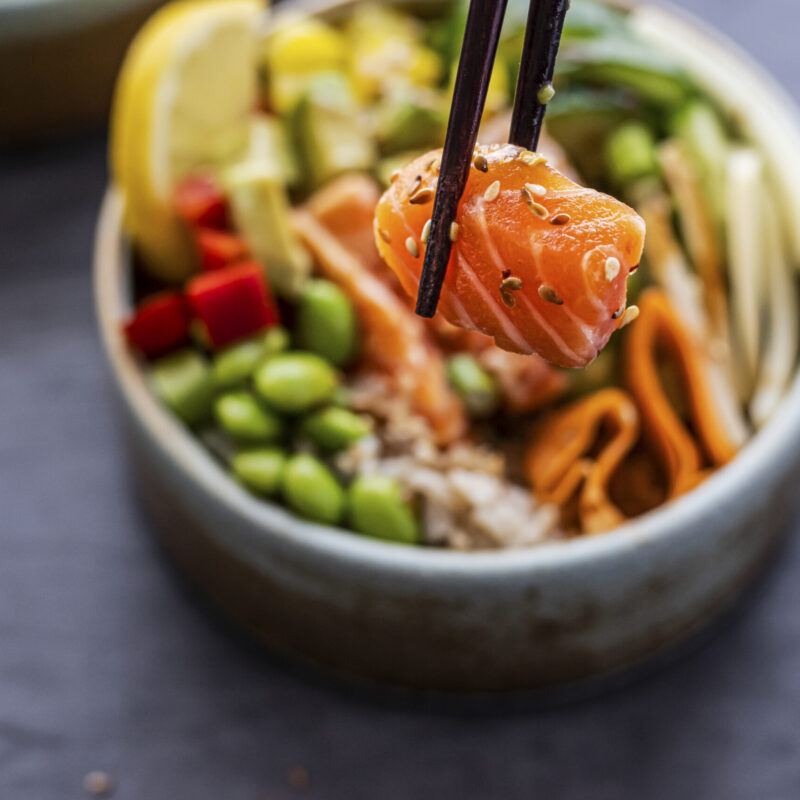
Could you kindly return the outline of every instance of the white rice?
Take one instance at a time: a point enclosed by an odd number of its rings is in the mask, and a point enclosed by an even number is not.
[[[426,421],[413,414],[400,394],[392,391],[389,380],[371,373],[358,379],[350,387],[353,407],[378,418],[379,424],[375,435],[362,440],[337,457],[336,467],[347,476],[369,473],[381,473],[395,478],[420,509],[427,544],[462,550],[527,547],[562,536],[557,507],[539,503],[529,489],[510,482],[505,476],[505,458],[499,450],[468,442],[459,442],[444,451],[437,447]]]

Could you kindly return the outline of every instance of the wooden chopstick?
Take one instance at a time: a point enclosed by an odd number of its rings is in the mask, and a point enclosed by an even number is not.
[[[436,310],[452,246],[450,231],[467,180],[495,57],[506,7],[506,0],[471,0],[457,73],[430,228],[417,296],[416,313],[423,317],[432,317]]]
[[[508,0],[471,0],[457,73],[430,228],[416,302],[416,313],[423,317],[432,317],[436,311],[452,247],[450,231],[466,184]],[[516,89],[510,136],[510,143],[532,150],[537,146],[553,74],[554,66],[569,0],[531,0],[519,77]]]
[[[552,79],[565,16],[570,0],[531,0],[516,91],[509,139],[510,143],[531,150],[536,150],[548,100],[552,97]]]

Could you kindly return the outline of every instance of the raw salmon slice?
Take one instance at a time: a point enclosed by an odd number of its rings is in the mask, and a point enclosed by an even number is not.
[[[627,277],[638,265],[644,243],[645,223],[631,208],[611,197],[580,186],[550,167],[542,156],[512,145],[477,146],[467,184],[451,234],[454,243],[438,309],[453,324],[490,335],[501,348],[523,354],[537,353],[556,365],[581,368],[591,362],[625,320]],[[426,234],[438,178],[441,151],[432,151],[406,166],[383,195],[376,209],[374,228],[379,251],[409,294],[415,296],[423,263]]]

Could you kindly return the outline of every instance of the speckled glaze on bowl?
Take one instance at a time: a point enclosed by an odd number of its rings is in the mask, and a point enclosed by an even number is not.
[[[774,420],[729,464],[692,493],[606,535],[520,551],[465,553],[400,547],[302,521],[278,507],[255,499],[231,480],[200,444],[152,397],[140,368],[119,334],[119,322],[129,309],[129,260],[121,228],[121,200],[110,190],[99,221],[95,260],[96,303],[102,339],[121,401],[128,448],[141,497],[164,544],[185,574],[218,608],[268,646],[346,675],[381,683],[447,691],[535,690],[608,676],[644,662],[702,628],[727,608],[757,575],[794,518],[800,501],[800,383],[796,383]],[[791,105],[779,89],[731,46],[687,21],[682,23],[722,57],[746,65],[785,114],[775,122],[791,130],[800,154],[800,130]],[[800,173],[790,176],[800,193]]]

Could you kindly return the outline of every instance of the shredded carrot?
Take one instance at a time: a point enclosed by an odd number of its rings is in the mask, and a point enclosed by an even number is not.
[[[632,400],[625,391],[614,388],[607,388],[579,400],[556,412],[540,426],[526,452],[525,469],[528,482],[541,500],[558,505],[564,514],[567,505],[577,503],[577,515],[581,531],[590,534],[606,531],[622,523],[626,516],[610,497],[609,486],[613,475],[637,440],[639,432],[639,416]]]
[[[441,444],[450,443],[464,434],[467,424],[462,405],[447,384],[443,357],[429,342],[424,324],[406,305],[325,227],[307,210],[294,210],[291,217],[292,226],[296,234],[315,258],[323,275],[340,286],[348,295],[358,310],[364,336],[363,358],[392,377],[398,390],[408,395],[416,412],[427,419]]]
[[[695,346],[689,333],[663,291],[651,288],[642,294],[638,302],[640,314],[630,331],[625,344],[625,365],[626,381],[641,413],[644,432],[663,465],[668,485],[668,497],[674,497],[687,491],[702,481],[707,474],[706,465],[717,466],[727,463],[735,454],[736,449],[723,426],[711,392],[700,351]],[[668,355],[678,370],[687,403],[687,413],[691,433],[668,399],[659,370],[659,349]]]

